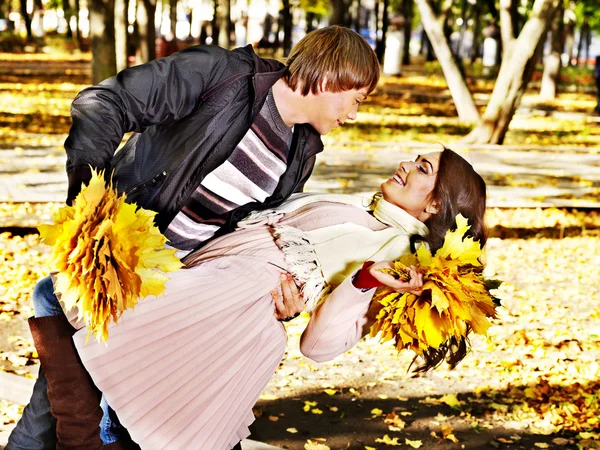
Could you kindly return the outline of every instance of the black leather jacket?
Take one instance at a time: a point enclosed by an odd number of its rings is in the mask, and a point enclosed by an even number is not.
[[[274,83],[284,75],[286,67],[276,61],[257,57],[250,46],[230,51],[214,46],[194,46],[165,58],[125,70],[95,86],[83,90],[75,99],[71,108],[73,124],[65,144],[69,185],[68,202],[79,192],[81,183],[90,179],[90,166],[112,172],[114,183],[120,191],[127,193],[129,201],[158,212],[157,224],[161,230],[165,229],[206,175],[226,160],[249,129]],[[300,191],[313,168],[316,156],[324,148],[320,136],[309,124],[295,125],[288,167],[274,193],[263,203],[252,203],[232,211],[227,225],[220,234],[229,231],[249,210],[264,209],[279,205],[293,193]],[[135,131],[122,149],[114,153],[125,133]]]

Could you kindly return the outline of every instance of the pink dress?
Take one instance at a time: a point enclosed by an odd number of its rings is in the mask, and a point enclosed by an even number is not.
[[[133,438],[144,450],[165,449],[225,450],[230,448],[249,435],[248,427],[254,420],[252,408],[283,357],[287,338],[285,326],[274,318],[274,306],[270,291],[279,286],[280,274],[287,269],[283,254],[275,244],[268,224],[261,223],[215,240],[207,245],[197,255],[198,265],[172,273],[164,296],[144,298],[133,310],[126,311],[117,325],[110,325],[108,343],[97,343],[92,337],[85,346],[87,332],[84,328],[75,334],[74,341],[83,362],[92,378]],[[334,290],[312,320],[303,337],[301,348],[304,354],[318,361],[331,359],[352,347],[361,337],[373,291],[363,292],[354,288],[349,279]],[[386,227],[367,213],[351,206],[321,202],[288,215],[278,222],[306,230],[350,221],[376,229]]]

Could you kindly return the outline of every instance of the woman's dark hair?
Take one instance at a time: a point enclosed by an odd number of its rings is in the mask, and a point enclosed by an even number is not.
[[[479,242],[482,247],[487,242],[487,232],[484,222],[484,217],[486,206],[486,185],[483,179],[466,160],[453,151],[444,147],[439,162],[437,177],[431,196],[438,206],[438,212],[425,221],[430,233],[424,237],[416,235],[411,237],[411,246],[414,253],[417,242],[425,242],[433,254],[443,246],[445,236],[448,231],[456,228],[456,216],[460,213],[467,219],[470,227],[466,234]],[[445,359],[452,369],[467,355],[469,344],[466,337],[459,340],[453,337],[438,348],[429,348],[421,354],[422,364],[415,368],[415,372],[424,372],[436,367]],[[467,328],[467,335],[471,329]],[[418,355],[413,363],[420,357]]]
[[[425,221],[430,233],[425,237],[416,235],[411,238],[411,244],[414,250],[417,242],[426,242],[433,255],[443,245],[445,236],[448,231],[456,229],[456,217],[459,213],[468,219],[470,228],[467,232],[467,236],[471,236],[483,246],[487,240],[487,231],[483,221],[486,207],[486,185],[483,179],[466,160],[453,151],[444,147],[440,157],[436,181],[430,197],[437,203],[438,212]]]

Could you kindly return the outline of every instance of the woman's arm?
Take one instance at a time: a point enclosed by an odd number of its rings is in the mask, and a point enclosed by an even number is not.
[[[321,362],[330,360],[352,348],[362,337],[368,333],[371,323],[367,315],[376,289],[372,288],[366,291],[356,288],[352,283],[352,277],[348,277],[321,303],[313,313],[309,323],[302,335],[300,343],[300,349],[303,354],[314,361]]]
[[[381,307],[379,303],[372,300],[376,290],[375,285],[386,285],[400,292],[412,292],[418,295],[423,284],[423,278],[421,273],[413,267],[409,268],[411,279],[405,282],[397,280],[392,276],[381,272],[382,269],[391,268],[393,264],[387,260],[372,264],[366,263],[360,271],[342,282],[317,308],[312,315],[309,323],[302,335],[300,343],[300,350],[306,356],[318,362],[328,361],[351,349],[363,336],[367,335]]]

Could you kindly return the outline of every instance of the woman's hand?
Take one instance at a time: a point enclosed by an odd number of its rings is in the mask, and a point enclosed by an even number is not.
[[[277,320],[284,321],[288,321],[298,316],[304,309],[306,305],[304,299],[290,273],[282,273],[280,278],[282,296],[277,289],[272,290],[271,294],[274,301],[276,310],[275,309],[274,315]]]
[[[365,270],[368,270],[371,276],[378,280],[382,284],[402,293],[408,292],[421,296],[423,283],[423,275],[416,266],[407,267],[411,278],[409,281],[402,281],[397,279],[392,275],[382,272],[383,269],[393,269],[393,263],[389,261],[382,261],[371,265]]]

